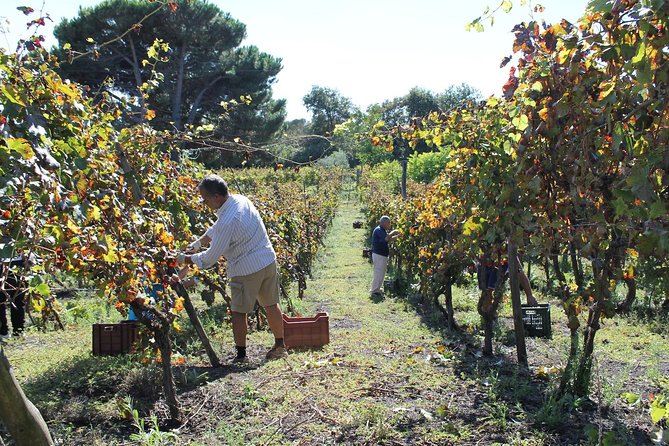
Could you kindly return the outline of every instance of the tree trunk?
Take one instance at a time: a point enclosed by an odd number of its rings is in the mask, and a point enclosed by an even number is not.
[[[128,40],[132,54],[132,66],[136,84],[138,91],[138,100],[139,98],[142,113],[140,115],[140,122],[145,122],[146,101],[140,88],[144,83],[142,78],[140,66],[140,61],[138,57],[133,39],[129,35]]]
[[[443,289],[434,293],[434,302],[435,306],[439,309],[446,319],[449,330],[455,331],[460,330],[454,318],[454,312],[452,300],[452,285],[450,281],[447,281]],[[443,293],[445,297],[445,307],[440,304],[439,300],[439,296]]]
[[[0,389],[0,419],[7,429],[17,446],[52,446],[54,443],[51,437],[47,426],[38,409],[28,400],[14,376],[9,362],[4,353],[4,349],[0,345]]]
[[[570,325],[570,349],[567,364],[563,372],[558,391],[558,396],[560,397],[566,394],[570,388],[576,365],[578,358],[578,342],[579,344],[578,328],[572,328]]]
[[[578,396],[588,396],[591,374],[592,354],[594,350],[594,341],[596,333],[600,327],[600,322],[603,306],[610,297],[609,288],[609,280],[610,276],[607,271],[606,267],[602,268],[593,261],[594,294],[593,298],[595,299],[590,309],[587,324],[585,330],[585,335],[582,353],[575,376],[574,393]]]
[[[584,348],[576,371],[574,389],[574,393],[578,396],[588,396],[590,381],[591,374],[592,356],[594,349],[594,341],[596,333],[600,327],[599,322],[601,315],[601,306],[597,303],[590,311],[588,319],[588,323],[585,331]]]
[[[177,131],[182,130],[182,125],[181,112],[183,91],[185,58],[186,52],[186,47],[184,44],[180,49],[179,56],[176,85],[174,95],[172,102],[172,120]]]
[[[577,286],[580,294],[581,290],[582,292],[584,279],[581,266],[577,256],[575,247],[573,243],[570,243],[570,256],[572,268]]]
[[[404,158],[400,160],[402,170],[401,181],[401,194],[403,199],[407,198],[406,184],[407,178],[407,165],[408,163],[406,158]]]
[[[557,254],[553,254],[550,256],[552,262],[553,268],[555,272],[555,275],[562,288],[566,283],[566,279],[564,275],[561,270],[559,263],[559,258]]]
[[[518,363],[526,367],[528,366],[527,359],[527,354],[521,308],[520,291],[520,287],[518,275],[518,271],[520,267],[518,263],[517,250],[515,243],[509,240],[508,247],[509,271],[510,285],[512,301],[513,311],[514,329],[516,342]]]
[[[483,315],[484,340],[483,353],[486,356],[493,356],[493,339],[494,331],[493,333],[494,325],[494,319],[487,314]]]
[[[156,344],[160,350],[162,374],[162,381],[166,402],[168,406],[172,423],[181,423],[181,409],[176,394],[176,388],[171,364],[172,348],[172,342],[169,333],[169,327],[163,327],[163,329],[155,330],[154,332]]]
[[[453,300],[452,289],[452,284],[450,280],[446,284],[445,293],[444,291],[445,299],[445,304],[446,308],[448,325],[449,329],[454,331],[459,329],[459,328],[454,318]]]
[[[211,363],[212,367],[220,367],[221,365],[220,361],[215,351],[211,345],[211,343],[205,331],[197,314],[197,312],[193,305],[188,292],[181,283],[175,284],[175,289],[178,295],[184,299],[184,306],[191,322],[197,333],[199,338],[203,345]]]
[[[218,82],[224,78],[224,76],[218,76],[213,80],[199,92],[192,105],[187,119],[186,124],[193,124],[198,110],[203,99],[208,90],[214,86]]]
[[[620,302],[616,308],[616,313],[626,313],[630,311],[633,304],[636,298],[636,283],[634,278],[624,278],[623,280],[627,286],[628,289],[626,297],[624,301]]]
[[[551,290],[552,288],[552,281],[550,277],[550,272],[548,258],[547,256],[544,257],[543,266],[546,283],[546,290]]]
[[[503,294],[503,288],[505,280],[505,275],[498,270],[496,286],[494,290],[488,290],[487,287],[486,259],[482,263],[482,282],[485,289],[481,292],[481,296],[478,304],[477,309],[482,318],[484,333],[484,341],[483,354],[489,356],[493,356],[493,335],[494,323],[496,316],[498,307],[501,301]]]

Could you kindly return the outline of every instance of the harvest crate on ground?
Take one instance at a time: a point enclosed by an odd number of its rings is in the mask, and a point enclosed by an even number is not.
[[[130,353],[133,345],[138,337],[139,327],[137,323],[127,322],[109,324],[111,323],[93,324],[92,328],[93,346],[93,355],[103,356]]]
[[[328,314],[324,312],[320,312],[313,317],[289,317],[283,314],[284,336],[284,341],[287,348],[302,347],[321,347],[329,343],[329,318]]]

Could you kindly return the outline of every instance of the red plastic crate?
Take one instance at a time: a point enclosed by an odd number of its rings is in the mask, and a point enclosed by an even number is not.
[[[139,324],[132,322],[123,322],[125,323],[105,324],[93,324],[92,330],[93,344],[93,355],[113,355],[129,353],[131,352],[133,344],[137,340],[139,331]]]
[[[283,314],[284,337],[284,341],[287,348],[302,347],[321,347],[329,343],[329,317],[327,313],[321,312],[312,317],[289,317]]]

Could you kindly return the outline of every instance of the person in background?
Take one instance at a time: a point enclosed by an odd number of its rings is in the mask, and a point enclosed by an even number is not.
[[[287,353],[284,342],[283,319],[279,303],[280,299],[279,280],[275,253],[260,215],[253,203],[246,196],[229,193],[227,184],[224,179],[217,175],[208,175],[197,185],[200,195],[205,204],[217,214],[217,221],[197,240],[187,247],[187,252],[177,255],[177,262],[182,265],[194,264],[203,270],[214,266],[222,255],[227,259],[227,271],[231,293],[231,308],[233,335],[236,347],[236,356],[232,362],[239,363],[246,361],[247,313],[253,312],[256,299],[265,310],[269,326],[275,338],[274,346],[267,352],[266,359],[270,360],[286,357]],[[201,248],[209,246],[206,250],[199,252]]]
[[[0,336],[8,336],[9,332],[7,317],[6,312],[6,307],[9,307],[12,327],[12,335],[19,336],[24,332],[25,316],[25,295],[27,291],[26,285],[21,279],[21,274],[15,268],[24,268],[27,262],[24,261],[23,257],[18,257],[10,260],[4,261],[0,265]]]
[[[508,271],[508,262],[505,258],[500,265],[497,265],[493,262],[488,262],[485,266],[485,285],[483,282],[483,259],[481,258],[477,266],[477,274],[479,289],[486,292],[488,299],[492,300],[492,293],[496,287],[498,271],[505,275]],[[517,257],[519,287],[525,292],[527,305],[537,306],[538,303],[532,292],[529,279],[523,270],[519,257]]]
[[[391,221],[389,217],[384,215],[379,219],[379,224],[374,230],[372,236],[372,259],[374,268],[372,284],[371,283],[370,294],[374,297],[382,296],[383,292],[381,289],[386,272],[389,258],[389,243],[399,237],[399,230],[393,230],[389,233],[391,226]]]

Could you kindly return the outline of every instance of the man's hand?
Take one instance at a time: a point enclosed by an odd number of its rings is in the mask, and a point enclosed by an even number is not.
[[[202,246],[200,239],[198,239],[193,242],[186,247],[185,252],[189,254],[191,254],[197,252]]]

